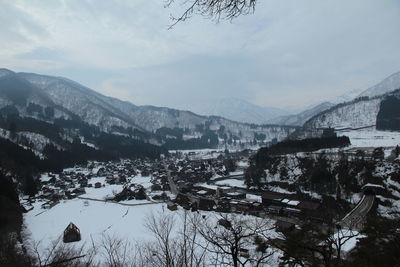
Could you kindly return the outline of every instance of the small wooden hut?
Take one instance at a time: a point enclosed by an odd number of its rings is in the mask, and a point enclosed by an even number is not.
[[[81,236],[80,231],[76,225],[71,222],[64,231],[63,240],[64,243],[67,243],[79,241],[81,240]]]

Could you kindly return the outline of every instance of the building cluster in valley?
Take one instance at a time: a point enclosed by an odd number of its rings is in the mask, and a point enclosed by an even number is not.
[[[320,220],[321,206],[319,202],[310,198],[299,199],[296,195],[255,189],[246,187],[244,173],[249,155],[236,153],[220,153],[219,156],[202,159],[193,159],[186,155],[177,155],[157,160],[147,160],[143,159],[131,160],[123,160],[115,162],[90,162],[85,166],[78,166],[67,169],[58,174],[52,173],[43,174],[39,182],[39,193],[34,197],[25,200],[24,205],[26,211],[30,209],[29,203],[39,200],[43,202],[42,209],[50,209],[61,201],[77,198],[116,202],[132,200],[137,200],[153,202],[166,202],[169,210],[175,210],[180,206],[185,209],[195,211],[199,210],[214,211],[224,213],[238,213],[249,214],[261,217],[271,217],[277,219],[279,227],[285,229],[290,229],[305,220]],[[94,199],[87,191],[94,192],[108,187],[118,188],[110,194],[99,199]],[[148,180],[144,186],[142,182],[144,177]]]

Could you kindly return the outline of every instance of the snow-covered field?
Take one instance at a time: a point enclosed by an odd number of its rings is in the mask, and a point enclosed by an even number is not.
[[[151,239],[151,235],[144,225],[145,220],[151,213],[160,214],[163,212],[170,212],[163,203],[132,206],[127,206],[109,202],[89,201],[81,199],[75,199],[73,200],[66,200],[50,209],[44,210],[40,208],[42,202],[35,203],[33,210],[25,214],[24,218],[24,222],[27,227],[32,239],[37,242],[41,242],[42,249],[51,245],[51,242],[61,237],[65,229],[71,221],[80,229],[82,237],[81,241],[74,244],[81,244],[85,243],[90,244],[92,239],[96,242],[100,242],[104,235],[116,236],[125,238],[131,241],[141,241]]]
[[[27,226],[27,232],[34,243],[40,242],[38,249],[45,254],[47,249],[52,246],[53,241],[62,239],[63,231],[71,221],[80,229],[82,240],[78,242],[68,243],[66,245],[78,248],[82,246],[89,248],[93,243],[98,249],[104,239],[108,237],[114,238],[114,237],[129,241],[130,244],[142,244],[154,240],[154,235],[146,228],[145,224],[150,215],[161,216],[174,214],[175,222],[175,226],[174,230],[177,235],[182,229],[182,220],[183,209],[181,208],[175,212],[168,210],[165,203],[148,204],[144,205],[130,206],[121,205],[117,203],[96,201],[91,201],[80,199],[66,200],[50,209],[46,210],[39,208],[43,202],[36,202],[33,210],[25,214],[24,219],[25,226]],[[270,258],[270,264],[266,266],[277,266],[281,252],[276,252]],[[206,212],[202,211],[201,214],[211,218],[216,218],[217,214],[213,212]],[[103,262],[105,255],[98,254],[94,260]],[[274,230],[268,230],[272,238],[278,236]],[[255,218],[251,216],[244,216],[250,220]],[[272,226],[274,221],[270,220]]]
[[[86,194],[81,195],[82,198],[88,198],[101,201],[96,201],[82,199],[64,200],[50,209],[42,209],[41,206],[46,201],[38,201],[33,204],[34,209],[24,215],[24,223],[31,238],[35,242],[40,242],[40,248],[45,249],[62,236],[64,230],[70,222],[74,223],[80,230],[82,235],[82,240],[72,245],[91,244],[92,240],[96,243],[101,241],[104,236],[115,236],[123,238],[133,243],[151,239],[151,233],[149,233],[144,225],[146,217],[152,214],[170,213],[165,204],[161,203],[151,202],[147,200],[131,200],[123,201],[119,204],[114,202],[108,202],[102,201],[108,197],[112,197],[116,192],[120,192],[124,186],[120,184],[110,185],[106,183],[105,177],[93,177],[88,182],[92,184],[99,182],[105,186],[98,188],[85,188]],[[131,178],[131,182],[143,185],[146,189],[151,186],[150,177],[141,175]],[[42,180],[47,180],[50,178],[46,175],[42,175]]]
[[[358,147],[392,147],[400,144],[400,132],[381,131],[377,130],[367,129],[362,130],[356,130],[342,131],[338,132],[338,136],[342,136],[344,135],[349,137],[351,142],[351,147],[355,148]]]
[[[221,186],[226,186],[237,187],[246,188],[246,187],[244,179],[238,180],[240,179],[226,179],[224,180],[218,181],[214,184]]]

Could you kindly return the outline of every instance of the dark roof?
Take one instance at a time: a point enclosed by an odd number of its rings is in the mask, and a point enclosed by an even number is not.
[[[278,228],[284,229],[288,229],[294,227],[295,225],[296,224],[292,223],[286,221],[278,220],[275,225]]]
[[[297,206],[298,208],[312,210],[316,210],[320,205],[319,203],[307,201],[301,201]]]
[[[285,194],[274,192],[264,192],[262,196],[263,199],[271,199],[269,200],[278,199],[287,198],[289,197]]]
[[[71,222],[66,228],[64,231],[64,235],[65,234],[72,232],[80,233],[80,231],[76,225]]]

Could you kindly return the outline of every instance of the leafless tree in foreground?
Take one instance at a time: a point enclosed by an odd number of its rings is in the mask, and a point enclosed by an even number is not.
[[[109,267],[125,267],[134,266],[134,258],[136,254],[131,244],[128,240],[115,236],[104,235],[100,244],[98,248],[104,260],[103,264]]]
[[[40,247],[40,243],[34,244],[29,254],[35,259],[33,266],[41,267],[70,266],[77,267],[102,266],[117,267],[124,266],[151,267],[155,266],[172,267],[241,266],[265,266],[274,251],[266,245],[272,221],[254,217],[230,214],[221,215],[213,214],[202,215],[202,213],[183,211],[179,213],[164,213],[153,214],[147,217],[145,225],[152,235],[151,239],[139,242],[134,247],[127,239],[116,236],[103,236],[102,240],[87,245],[65,244],[59,238],[45,250]]]
[[[246,15],[254,12],[256,3],[257,0],[179,0],[181,1],[173,0],[166,0],[166,7],[170,7],[174,4],[180,3],[182,7],[183,5],[185,11],[178,17],[170,16],[174,23],[168,28],[171,28],[181,21],[184,21],[191,17],[194,14],[199,14],[203,16],[206,16],[217,21],[224,19],[231,20],[241,15]]]
[[[217,217],[204,218],[198,229],[199,233],[205,240],[208,245],[206,248],[211,255],[214,266],[263,266],[267,263],[274,252],[267,247],[264,236],[269,236],[269,231],[273,228],[269,220],[264,220],[256,217],[250,218],[243,215],[221,215]]]
[[[85,248],[84,244],[80,246],[68,245],[62,242],[61,238],[56,239],[58,240],[53,241],[51,245],[47,247],[44,251],[40,249],[41,242],[34,243],[31,245],[31,249],[30,253],[35,259],[37,263],[33,266],[44,267],[56,267],[68,267],[94,266],[93,260],[96,252],[94,247],[89,248]]]
[[[357,237],[359,233],[351,230],[333,227],[332,228],[323,230],[311,225],[304,225],[302,230],[291,233],[278,239],[270,240],[270,244],[275,247],[284,252],[284,256],[280,259],[286,264],[290,266],[316,266],[335,267],[343,265],[343,246],[351,239]]]
[[[177,266],[190,267],[198,267],[205,266],[205,249],[198,245],[199,240],[197,229],[197,224],[199,217],[194,214],[187,215],[189,214],[185,212],[180,216],[172,214],[160,214],[148,216],[145,225],[153,235],[154,240],[137,247],[137,252],[138,256],[136,260],[136,266],[160,266],[173,267]],[[182,229],[177,229],[176,225],[182,226]]]

